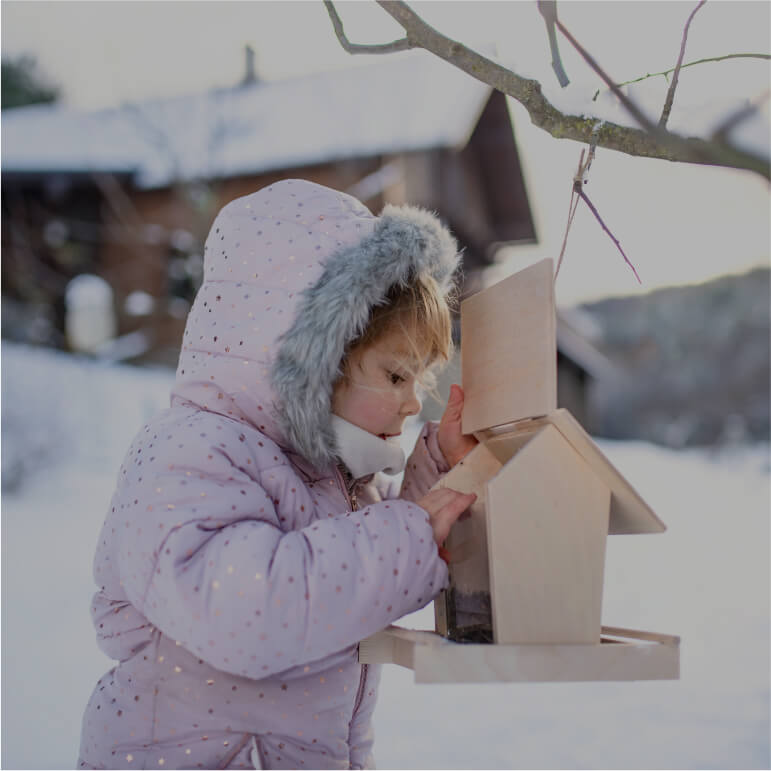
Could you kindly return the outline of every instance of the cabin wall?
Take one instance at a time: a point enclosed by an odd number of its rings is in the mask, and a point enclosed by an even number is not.
[[[155,190],[134,190],[125,193],[125,209],[130,213],[133,224],[158,224],[167,231],[181,229],[190,232],[202,247],[211,224],[219,210],[230,201],[292,175],[344,190],[379,166],[376,160],[363,161],[321,165],[293,171],[291,175],[281,171],[265,174],[238,177],[199,185],[193,183]],[[167,264],[170,245],[167,238],[155,246],[144,244],[141,250],[129,244],[103,243],[100,253],[100,261],[119,293],[124,295],[138,288],[160,298],[168,292]],[[120,213],[108,202],[109,215],[114,221],[120,217]]]
[[[187,308],[178,300],[191,301],[197,282],[192,280],[180,282],[169,273],[172,260],[181,255],[170,238],[174,231],[184,231],[191,235],[198,252],[202,253],[204,243],[210,227],[219,210],[229,202],[287,177],[296,176],[343,191],[380,167],[380,159],[364,159],[297,169],[290,174],[280,171],[265,174],[245,176],[201,184],[190,183],[156,190],[129,190],[122,193],[120,203],[108,199],[105,204],[107,222],[128,222],[135,234],[143,231],[153,233],[153,226],[159,226],[157,244],[138,238],[118,242],[106,240],[101,245],[98,258],[101,272],[114,288],[119,316],[119,333],[123,334],[141,329],[150,329],[153,336],[152,349],[145,358],[154,362],[175,365],[184,329]],[[133,317],[121,311],[126,297],[137,289],[146,292],[158,301],[156,310],[148,317]],[[373,203],[379,208],[382,204],[379,196]]]

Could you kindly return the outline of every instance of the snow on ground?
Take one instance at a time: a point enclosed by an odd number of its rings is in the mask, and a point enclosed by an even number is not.
[[[376,759],[380,768],[769,768],[769,451],[767,446],[712,453],[704,451],[674,452],[643,443],[601,441],[600,446],[669,526],[665,535],[613,536],[608,542],[603,623],[682,636],[680,681],[666,682],[542,684],[415,685],[410,670],[386,666],[375,719]],[[153,412],[166,406],[172,373],[102,365],[65,355],[2,344],[3,466],[10,489],[2,500],[2,762],[4,768],[69,768],[76,759],[82,711],[96,680],[112,663],[97,650],[88,611],[92,591],[91,562],[96,540],[122,457],[133,434]],[[401,621],[414,629],[433,626],[431,606]]]

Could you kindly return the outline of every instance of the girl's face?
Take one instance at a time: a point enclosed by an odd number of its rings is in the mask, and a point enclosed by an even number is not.
[[[332,412],[350,423],[384,439],[401,434],[404,421],[408,416],[420,413],[421,401],[417,394],[418,385],[416,368],[406,364],[410,361],[402,335],[396,331],[387,333],[371,346],[353,354],[349,363],[349,378],[338,382],[333,391]]]

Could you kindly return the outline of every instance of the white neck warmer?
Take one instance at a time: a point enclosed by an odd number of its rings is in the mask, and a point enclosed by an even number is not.
[[[331,420],[337,443],[338,455],[356,480],[381,471],[389,475],[396,475],[404,469],[406,459],[396,437],[385,440],[333,414]]]

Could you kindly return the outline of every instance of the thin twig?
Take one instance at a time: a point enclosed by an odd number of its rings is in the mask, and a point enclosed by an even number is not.
[[[597,210],[583,190],[581,186],[576,191],[579,196],[588,206],[604,230],[615,244],[618,249],[633,272],[639,284],[642,284],[639,276],[636,270],[624,252],[619,242],[605,224]]]
[[[701,7],[705,4],[706,0],[699,0],[699,2],[687,19],[683,32],[680,51],[672,79],[667,93],[663,110],[659,122],[659,127],[664,129],[668,120],[674,100],[675,92],[678,83],[680,71],[685,52],[689,27],[695,15]]]
[[[583,186],[586,182],[586,176],[591,166],[596,150],[596,132],[599,128],[602,122],[598,122],[595,127],[594,137],[590,145],[588,157],[584,162],[585,150],[582,148],[576,173],[573,178],[567,223],[553,281],[556,282],[565,254],[569,234],[573,221],[574,217],[581,199],[579,194]]]
[[[324,0],[324,4],[332,22],[335,33],[341,45],[346,52],[353,54],[380,54],[398,52],[408,50],[414,47],[407,37],[384,44],[374,44],[370,45],[360,44],[354,44],[350,42],[345,34],[342,21],[332,1],[330,0]]]
[[[720,56],[705,58],[682,64],[681,69],[705,63],[720,62],[726,60],[740,58],[752,58],[766,60],[771,59],[771,54],[751,53],[737,53]],[[674,67],[660,72],[652,73],[648,73],[640,77],[616,84],[619,88],[628,85],[634,84],[653,77],[662,76],[667,77],[670,73],[674,72]],[[598,88],[593,97],[594,102],[599,95],[600,91]]]

